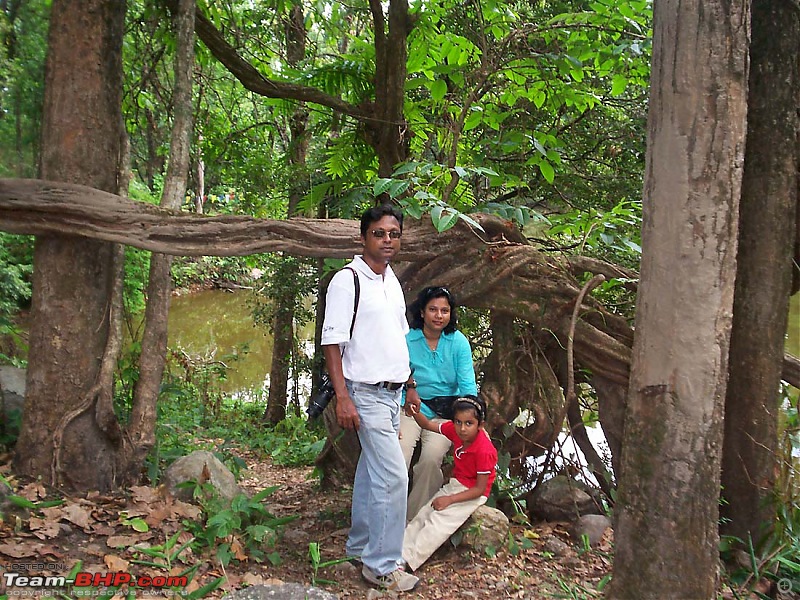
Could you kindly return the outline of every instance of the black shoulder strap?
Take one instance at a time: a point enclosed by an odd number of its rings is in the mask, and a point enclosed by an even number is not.
[[[356,272],[352,267],[343,267],[349,270],[353,273],[354,283],[354,300],[353,313],[350,330],[350,337],[352,337],[354,326],[358,308],[360,296],[360,282]]]

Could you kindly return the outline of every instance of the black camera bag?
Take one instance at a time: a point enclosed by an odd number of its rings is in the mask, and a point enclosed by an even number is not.
[[[452,420],[454,414],[453,409],[453,404],[460,396],[436,396],[429,399],[424,399],[420,398],[421,402],[430,408],[438,417],[449,420]]]

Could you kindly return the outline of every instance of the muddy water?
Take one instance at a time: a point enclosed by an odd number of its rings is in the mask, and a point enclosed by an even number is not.
[[[268,388],[273,345],[272,335],[266,326],[254,322],[252,316],[252,294],[246,290],[232,293],[220,290],[207,290],[173,298],[169,315],[169,330],[168,343],[171,348],[180,347],[190,354],[202,356],[214,355],[215,359],[224,361],[230,368],[227,381],[223,382],[222,389],[231,394],[255,395]],[[313,323],[300,332],[301,338],[306,342],[313,340]],[[239,356],[238,360],[224,359],[226,355],[235,354]],[[241,350],[245,344],[248,348],[247,354]]]

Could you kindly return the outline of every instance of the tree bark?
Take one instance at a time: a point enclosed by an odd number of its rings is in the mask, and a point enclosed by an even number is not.
[[[614,575],[610,599],[714,598],[718,565],[718,505],[724,405],[734,286],[739,204],[746,125],[748,2],[684,1],[665,0],[654,4],[654,39],[644,196],[643,250],[622,455],[622,468],[616,509]]]
[[[94,412],[111,393],[98,379],[108,337],[110,305],[114,275],[114,244],[56,233],[36,240],[26,405],[15,460],[16,472],[73,488],[106,490],[113,486],[115,475],[115,443],[98,422]],[[41,175],[46,179],[85,184],[110,192],[117,190],[121,149],[122,39],[126,4],[104,0],[87,0],[80,11],[64,0],[55,0],[52,5],[47,56]],[[70,467],[59,472],[59,464]]]
[[[796,140],[800,125],[797,109],[800,104],[800,63],[796,54],[800,44],[800,14],[795,6],[777,0],[758,0],[752,4],[752,38],[750,49],[747,138],[740,212],[739,241],[730,355],[730,373],[726,399],[722,473],[721,532],[747,542],[750,537],[755,545],[770,532],[775,522],[775,487],[780,461],[778,446],[779,388],[788,317],[797,206],[798,150]]]

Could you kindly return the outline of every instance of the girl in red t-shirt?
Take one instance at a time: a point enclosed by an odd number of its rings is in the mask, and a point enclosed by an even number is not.
[[[482,400],[472,397],[461,397],[454,402],[454,415],[451,421],[436,423],[432,422],[420,412],[415,404],[407,402],[407,411],[423,429],[440,433],[453,442],[454,467],[451,478],[418,513],[405,529],[403,549],[403,558],[413,571],[420,567],[467,519],[477,508],[486,502],[494,480],[497,461],[497,452],[483,427],[486,416],[486,406]]]

